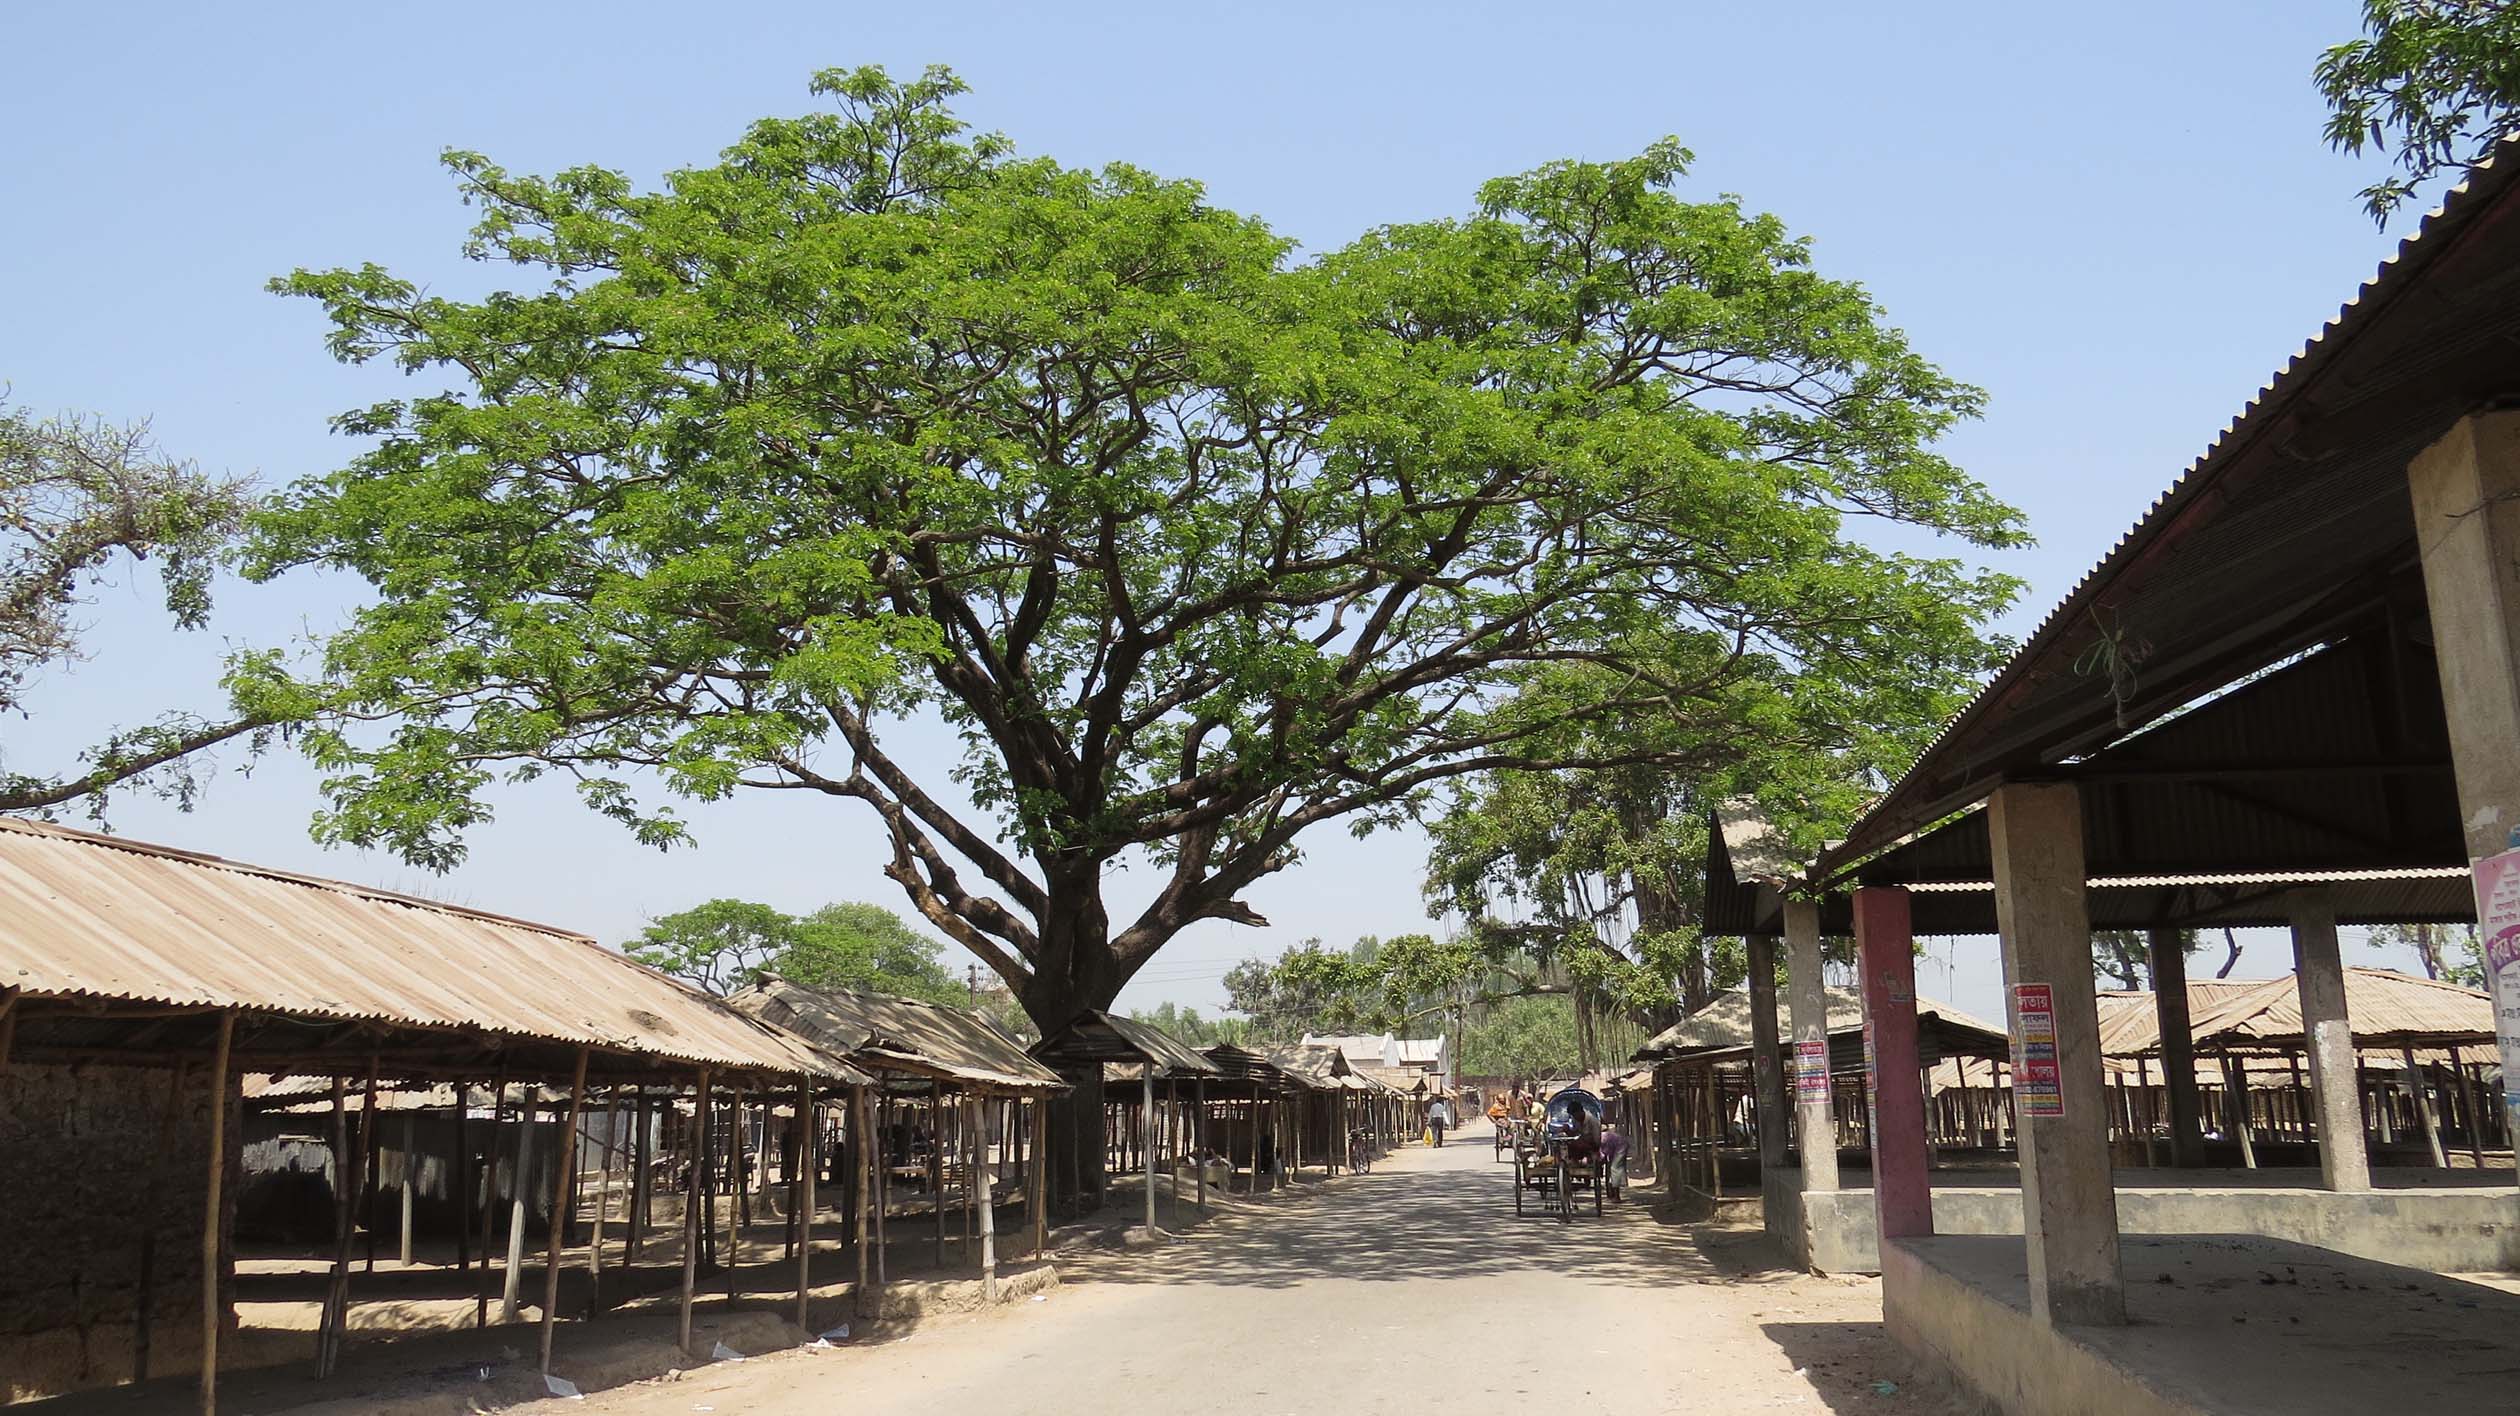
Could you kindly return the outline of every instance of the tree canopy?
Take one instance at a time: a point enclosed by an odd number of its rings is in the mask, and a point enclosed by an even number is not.
[[[968,988],[939,961],[943,946],[913,929],[895,913],[877,905],[854,902],[832,904],[798,917],[761,903],[718,899],[653,920],[623,951],[630,956],[723,997],[768,972],[801,983],[905,996],[933,1002],[964,1003]]]
[[[2362,191],[2366,211],[2380,224],[2436,176],[2474,166],[2502,139],[2520,130],[2520,8],[2506,0],[2363,0],[2365,36],[2327,49],[2316,67],[2316,81],[2331,110],[2325,133],[2331,146],[2350,154],[2394,151],[2398,171]]]
[[[942,69],[907,82],[864,68],[816,78],[832,110],[758,123],[714,165],[673,173],[653,192],[601,167],[527,178],[467,152],[446,160],[481,219],[466,253],[539,278],[530,288],[467,301],[373,266],[297,273],[275,284],[325,310],[336,355],[425,375],[429,388],[340,418],[368,447],[261,522],[256,571],[316,563],[364,576],[376,597],[328,649],[331,685],[386,730],[309,735],[329,778],[324,834],[448,866],[499,774],[567,773],[592,805],[660,845],[685,834],[670,798],[802,790],[860,802],[890,833],[890,874],[927,922],[988,960],[1045,1026],[1102,1005],[1170,938],[1198,920],[1261,922],[1243,892],[1296,860],[1304,832],[1335,819],[1362,830],[1416,813],[1448,778],[1497,769],[1656,767],[1706,773],[1757,746],[1836,745],[1937,703],[1993,661],[1979,628],[2016,587],[1959,559],[1882,550],[1851,528],[1899,524],[1987,548],[2022,542],[2021,519],[1933,449],[1981,397],[1919,357],[1858,285],[1825,277],[1781,220],[1679,193],[1690,155],[1670,140],[1615,162],[1556,162],[1484,185],[1463,216],[1381,227],[1316,259],[1189,183],[1121,164],[1081,171],[969,132],[947,106],[962,85]],[[931,714],[960,734],[963,810],[893,750],[898,725]],[[1114,862],[1151,865],[1157,888],[1133,918],[1111,918],[1102,885]],[[1649,717],[1663,730],[1637,745],[1583,729]]]
[[[120,424],[85,416],[36,417],[0,399],[0,715],[25,713],[24,695],[43,673],[86,657],[77,613],[96,586],[121,569],[154,560],[166,611],[179,629],[198,630],[209,620],[213,577],[227,563],[254,500],[246,480],[212,474],[161,449],[146,423]],[[152,721],[106,728],[77,764],[36,770],[0,757],[0,812],[45,812],[75,802],[100,815],[116,787],[150,789],[189,806],[199,786],[195,753],[241,738],[257,750],[271,729],[304,713],[303,697],[286,687],[273,657],[246,652],[231,658],[227,703],[210,712],[172,706]]]

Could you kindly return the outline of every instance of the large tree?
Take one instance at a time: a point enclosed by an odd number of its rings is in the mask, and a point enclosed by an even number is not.
[[[2520,127],[2520,5],[2508,0],[2363,0],[2365,37],[2330,47],[2316,65],[2315,78],[2331,109],[2326,131],[2331,146],[2352,154],[2394,151],[2397,171],[2362,191],[2366,211],[2381,224],[2428,181],[2473,166]]]
[[[143,564],[154,563],[165,609],[177,628],[198,630],[208,621],[212,584],[242,531],[253,498],[246,480],[214,474],[162,450],[145,423],[120,424],[84,415],[39,417],[0,401],[0,716],[25,713],[25,693],[48,672],[88,657],[79,613],[98,585]],[[241,653],[232,658],[228,702],[208,711],[170,706],[153,720],[107,726],[76,762],[35,768],[0,755],[0,812],[46,813],[74,803],[99,816],[117,787],[149,789],[189,806],[199,786],[196,753],[243,738],[252,750],[275,725],[301,715],[307,706],[276,677],[276,661],[265,654]]]
[[[1669,141],[1616,163],[1563,162],[1487,184],[1465,217],[1386,227],[1308,263],[1258,221],[1216,208],[1195,183],[1018,157],[952,117],[953,77],[853,71],[816,80],[836,110],[757,124],[714,165],[674,173],[654,192],[599,167],[525,178],[468,153],[448,161],[481,219],[468,253],[542,278],[519,292],[450,299],[376,267],[299,273],[276,283],[326,310],[337,355],[428,375],[429,387],[339,420],[370,446],[263,523],[261,570],[314,562],[365,576],[377,595],[329,649],[336,686],[389,730],[312,735],[330,777],[326,833],[449,865],[497,773],[566,772],[594,805],[657,843],[683,835],[667,797],[810,791],[860,803],[890,832],[889,873],[927,921],[988,961],[1045,1027],[1107,1003],[1167,940],[1199,920],[1261,923],[1245,892],[1295,861],[1304,832],[1336,819],[1361,829],[1407,816],[1445,778],[1502,767],[1606,766],[1569,727],[1654,714],[1690,759],[1811,720],[1858,721],[1985,665],[1978,627],[2012,587],[1957,560],[1885,552],[1849,535],[1849,522],[1899,523],[1990,547],[2022,540],[2019,518],[1931,448],[1980,398],[1918,357],[1857,285],[1822,277],[1780,221],[1676,193],[1688,155]],[[900,722],[939,715],[964,743],[952,780],[976,813],[895,750]],[[1602,670],[1538,712],[1509,691],[1539,669],[1580,662]],[[1125,860],[1152,866],[1151,899],[1115,917],[1105,880]]]

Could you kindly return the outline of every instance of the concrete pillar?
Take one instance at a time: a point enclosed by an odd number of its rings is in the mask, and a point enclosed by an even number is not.
[[[2317,1113],[2318,1145],[2323,1187],[2332,1191],[2368,1192],[2371,1182],[2357,1083],[2357,1059],[2348,1018],[2343,969],[2332,903],[2322,891],[2303,891],[2289,900],[2299,996]]]
[[[1987,807],[2015,1062],[2015,1097],[2032,1315],[2041,1323],[2123,1324],[2125,1313],[2091,949],[2081,811],[2077,789],[2070,784],[2006,784],[1994,793]],[[2024,997],[2049,1003],[2048,1021],[2029,1016],[2031,1030],[2052,1029],[2054,1075],[2051,1095],[2046,1058],[2032,1055],[2040,1039],[2025,1032]]]
[[[1806,1192],[1829,1192],[1839,1188],[1838,1154],[1829,1069],[1827,1010],[1818,906],[1814,901],[1789,899],[1783,904],[1787,946],[1788,991],[1795,1059],[1792,1082],[1803,1188]]]
[[[1914,951],[1908,891],[1894,887],[1859,888],[1852,898],[1867,1042],[1875,1207],[1882,1240],[1933,1234],[1933,1226],[1914,987]]]
[[[2195,1078],[2192,1020],[2187,986],[2184,941],[2178,929],[2155,929],[2148,933],[2148,952],[2152,985],[2155,991],[2164,1084],[2168,1097],[2167,1112],[2172,1166],[2179,1168],[2198,1168],[2204,1163],[2200,1111]]]
[[[2473,863],[2520,844],[2520,743],[2520,409],[2507,408],[2466,417],[2410,463],[2408,477],[2468,857]],[[2487,963],[2498,1018],[2520,1016],[2520,963],[2496,969]],[[2505,1077],[2520,1077],[2520,1030],[2499,1028]]]
[[[1784,1164],[1786,1149],[1787,1104],[1785,1100],[1784,1066],[1779,1037],[1775,972],[1775,937],[1753,934],[1745,939],[1753,1053],[1755,1119],[1763,1180]]]

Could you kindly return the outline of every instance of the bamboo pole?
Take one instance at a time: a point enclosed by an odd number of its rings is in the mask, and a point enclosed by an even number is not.
[[[893,1098],[887,1089],[879,1098],[877,1130],[873,1139],[875,1175],[875,1253],[876,1281],[879,1286],[888,1285],[888,1249],[890,1172],[889,1143]]]
[[[819,1127],[810,1080],[800,1073],[797,1091],[796,1114],[799,1130],[796,1151],[799,1173],[795,1178],[792,1203],[798,1234],[796,1249],[797,1273],[797,1326],[811,1332],[810,1312],[811,1286],[810,1268],[816,1200],[815,1189],[819,1166]]]
[[[1204,1154],[1204,1136],[1208,1121],[1204,1077],[1194,1080],[1194,1106],[1190,1140],[1191,1159],[1196,1174],[1195,1185],[1196,1205],[1204,1213],[1207,1207]]]
[[[215,1416],[219,1337],[223,1316],[220,1299],[228,1076],[235,1022],[234,1010],[222,1010],[209,1078],[209,1106],[208,1169],[202,1252],[202,1353],[199,1380],[201,1416]]]
[[[540,1362],[543,1375],[550,1374],[554,1342],[562,1255],[566,1234],[566,1221],[579,1167],[576,1141],[582,1116],[590,1049],[582,1043],[576,1054],[570,1104],[555,1154],[540,1330]]]
[[[484,1152],[479,1235],[479,1265],[475,1275],[476,1329],[487,1327],[488,1279],[496,1200],[496,1168],[499,1151],[499,1131],[505,1107],[505,1066],[501,1064],[490,1097],[492,1104],[489,1140]]]
[[[683,1269],[679,1297],[678,1344],[685,1353],[692,1353],[692,1320],[701,1235],[706,1227],[701,1219],[705,1180],[697,1137],[705,1133],[711,1070],[704,1066],[698,1070],[694,1106],[693,1161],[687,1174],[683,1226]]]

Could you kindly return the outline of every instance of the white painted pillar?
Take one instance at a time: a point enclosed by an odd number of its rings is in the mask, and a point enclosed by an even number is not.
[[[1807,1192],[1827,1192],[1839,1189],[1839,1170],[1830,1082],[1827,1011],[1818,905],[1814,901],[1789,899],[1784,903],[1789,1005],[1795,1056],[1791,1077],[1801,1165],[1802,1189]]]
[[[2011,784],[1996,789],[1988,813],[2014,1058],[2014,1089],[2032,1314],[2041,1324],[2124,1324],[2125,1311],[2085,884],[2086,870],[2079,792],[2072,784]],[[2033,1000],[2049,1004],[2044,1021],[2023,1004]]]
[[[2318,1144],[2323,1189],[2359,1193],[2372,1188],[2359,1092],[2357,1060],[2347,1010],[2344,976],[2332,903],[2322,891],[2302,891],[2289,900],[2298,990],[2317,1112]]]

